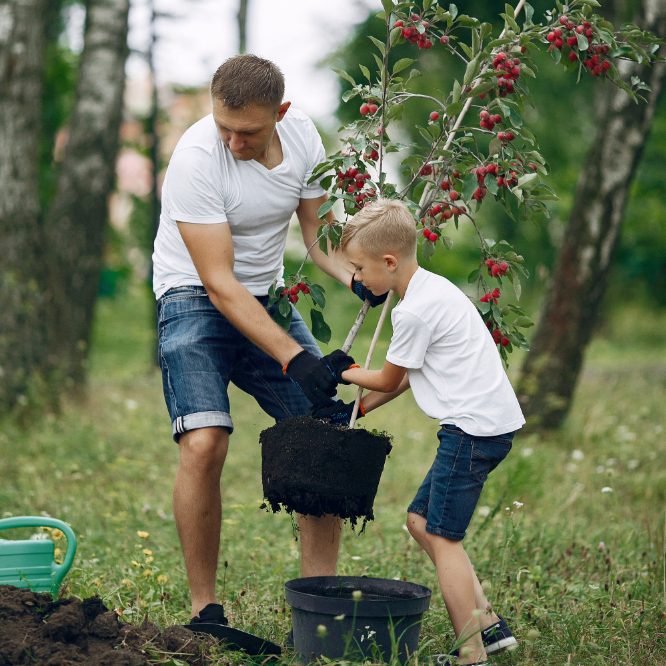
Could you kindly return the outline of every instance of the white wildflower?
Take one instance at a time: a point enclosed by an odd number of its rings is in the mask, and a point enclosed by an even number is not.
[[[612,487],[606,486],[601,489],[602,494],[603,493],[612,493],[613,491]]]
[[[574,449],[571,454],[571,458],[576,461],[582,461],[584,458],[584,452],[578,449]]]
[[[491,509],[490,507],[486,505],[481,505],[483,506],[478,507],[477,511],[480,517],[486,517],[491,513]]]

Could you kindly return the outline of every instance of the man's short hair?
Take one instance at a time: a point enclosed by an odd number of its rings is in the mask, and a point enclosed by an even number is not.
[[[404,203],[398,200],[380,199],[368,204],[345,224],[341,238],[340,247],[343,251],[353,239],[365,253],[378,256],[386,254],[395,254],[402,257],[413,256],[416,251],[416,242],[417,234],[415,220]]]
[[[251,54],[244,54],[229,58],[219,67],[212,78],[211,87],[211,94],[213,98],[221,101],[225,106],[235,109],[242,108],[254,104],[278,108],[283,99],[285,86],[284,77],[280,69],[270,61]]]

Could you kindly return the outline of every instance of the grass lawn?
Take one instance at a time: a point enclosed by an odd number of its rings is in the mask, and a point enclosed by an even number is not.
[[[579,664],[584,666],[619,664],[666,664],[664,553],[666,462],[664,401],[666,378],[665,314],[631,308],[611,317],[589,350],[573,410],[562,431],[548,436],[518,436],[511,455],[489,479],[465,544],[497,610],[508,618],[521,644],[517,651],[492,659],[495,664]],[[188,620],[187,586],[170,503],[177,453],[163,402],[159,373],[151,363],[150,298],[137,289],[99,305],[88,390],[83,398],[67,402],[60,414],[42,414],[26,422],[0,422],[0,457],[3,466],[0,499],[1,515],[48,514],[70,522],[79,538],[79,551],[62,593],[82,597],[99,594],[108,606],[118,608],[129,622],[148,618],[163,626]],[[284,581],[298,576],[298,549],[289,515],[263,512],[258,434],[271,423],[243,393],[233,391],[232,408],[236,427],[223,477],[224,507],[223,542],[219,574],[220,591],[233,624],[282,643],[290,625],[283,593]],[[405,510],[434,455],[437,425],[421,414],[409,394],[364,419],[363,426],[388,431],[395,438],[375,503],[376,519],[361,536],[346,528],[339,560],[339,574],[403,578],[434,589],[430,611],[424,616],[419,664],[429,664],[428,655],[450,649],[453,635],[431,565],[403,527]],[[328,317],[335,324],[332,348],[340,346],[358,307],[351,295],[335,291]],[[371,328],[368,323],[354,351],[367,349]],[[219,663],[244,663],[228,652]],[[386,346],[386,334],[375,358],[380,361]],[[343,396],[352,397],[351,387],[342,387]],[[179,663],[164,655],[161,663]]]

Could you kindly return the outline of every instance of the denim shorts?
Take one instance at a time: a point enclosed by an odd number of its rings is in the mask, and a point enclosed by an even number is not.
[[[172,423],[172,433],[176,443],[182,433],[197,428],[217,426],[233,431],[228,388],[230,382],[254,397],[261,408],[275,420],[308,414],[311,406],[298,384],[283,374],[280,364],[258,348],[240,333],[217,309],[211,302],[203,286],[184,286],[170,289],[157,301],[158,337],[158,354],[162,375],[164,396]],[[292,319],[289,333],[303,348],[320,357],[321,353],[312,335],[297,310],[292,305]],[[267,309],[268,297],[256,297]]]
[[[440,442],[432,465],[407,511],[420,515],[426,519],[426,532],[460,542],[464,538],[488,474],[509,454],[515,432],[491,437],[481,437],[469,435],[456,426],[444,424],[438,433]]]

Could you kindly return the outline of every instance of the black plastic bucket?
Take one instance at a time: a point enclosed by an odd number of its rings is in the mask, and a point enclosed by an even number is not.
[[[429,588],[409,582],[378,578],[341,576],[294,578],[285,584],[285,597],[292,609],[294,649],[307,662],[319,657],[355,659],[371,658],[377,661],[388,661],[396,656],[403,665],[418,648],[422,615],[429,607],[431,592]]]

